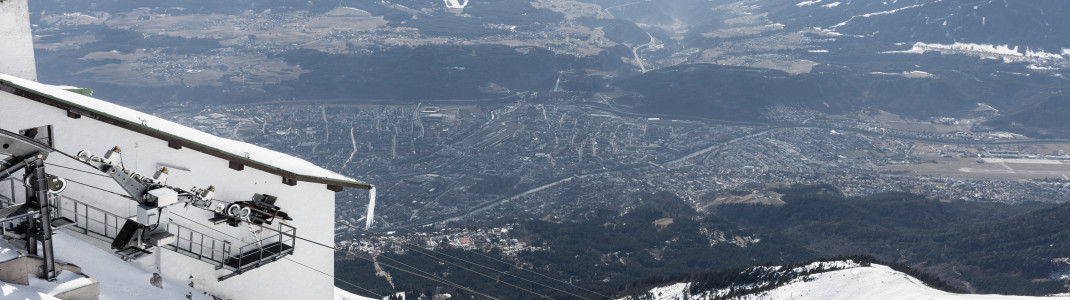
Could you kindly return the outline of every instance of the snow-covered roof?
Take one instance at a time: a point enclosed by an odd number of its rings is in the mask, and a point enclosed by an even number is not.
[[[343,187],[370,189],[371,185],[320,167],[305,160],[255,145],[223,138],[178,124],[155,116],[63,89],[62,87],[44,84],[0,73],[0,84],[29,93],[20,96],[64,109],[74,115],[84,115],[123,128],[167,141],[171,145],[185,147],[239,164],[282,176],[284,180],[322,183],[335,190],[339,190]]]

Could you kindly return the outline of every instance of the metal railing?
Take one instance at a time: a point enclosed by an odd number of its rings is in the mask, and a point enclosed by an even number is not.
[[[225,261],[230,255],[232,247],[230,241],[221,240],[211,237],[181,225],[173,223],[168,223],[166,228],[169,233],[173,234],[177,238],[174,243],[163,246],[164,248],[216,265],[217,269],[222,268]]]
[[[228,278],[259,267],[263,265],[280,259],[285,256],[293,253],[296,240],[296,228],[280,222],[277,229],[273,229],[275,234],[261,240],[247,244],[239,248],[239,250],[234,256],[230,257],[224,265],[229,269],[235,271],[235,273],[221,277],[220,280],[224,280]]]
[[[0,195],[0,207],[5,207],[10,206],[16,204],[13,199],[16,199],[16,183],[17,181],[15,177],[10,177],[0,181],[0,184],[5,181],[9,182],[10,190],[8,195]],[[19,184],[18,186],[20,187],[23,185]]]
[[[0,184],[4,184],[3,182],[10,182],[10,190],[8,196],[0,195],[0,208],[7,207],[17,204],[13,201],[16,197],[16,184],[17,180],[13,177],[10,177],[0,181]],[[6,235],[9,230],[14,229],[14,226],[24,221],[26,218],[20,218],[18,219],[14,219],[2,222],[0,222],[0,235]],[[23,185],[19,184],[18,186],[20,187]]]
[[[295,245],[296,228],[285,224],[279,223],[278,233],[256,242],[253,242],[239,248],[238,265],[241,266],[255,264],[258,266],[265,261],[277,259],[279,254],[284,255],[292,250]],[[241,255],[239,254],[258,253],[255,255]],[[262,251],[254,251],[258,249]]]
[[[53,199],[52,204],[54,217],[63,217],[73,220],[75,226],[81,229],[82,233],[87,235],[92,233],[105,238],[115,238],[118,232],[129,217],[123,217],[82,202],[67,196],[60,196]]]
[[[279,221],[277,228],[270,229],[274,234],[235,249],[230,241],[218,239],[176,223],[168,223],[165,229],[176,237],[174,242],[160,247],[212,264],[218,269],[227,269],[235,272],[224,276],[220,280],[226,279],[275,261],[293,253],[296,241],[296,228]],[[106,239],[114,239],[128,218],[134,217],[123,217],[66,196],[53,197],[51,202],[53,218],[66,218],[72,220],[77,230],[87,235],[93,234]]]

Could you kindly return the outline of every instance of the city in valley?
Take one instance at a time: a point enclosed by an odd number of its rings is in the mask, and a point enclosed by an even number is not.
[[[87,2],[45,0],[28,2],[37,82],[75,87],[81,93],[215,135],[279,151],[368,184],[332,193],[335,221],[293,235],[325,234],[319,246],[333,250],[334,268],[325,270],[339,288],[380,298],[605,299],[727,299],[799,297],[798,289],[773,290],[827,275],[846,289],[860,286],[823,263],[851,265],[851,272],[881,264],[939,294],[1066,295],[1070,278],[1070,223],[1070,117],[1070,22],[1070,2],[1052,0],[963,2],[938,0],[873,1],[675,0],[459,0],[146,2],[130,1]],[[910,298],[870,276],[873,291]],[[318,207],[315,202],[288,196],[286,209]],[[302,241],[297,253],[319,253]]]
[[[207,132],[284,151],[346,174],[357,174],[378,186],[379,195],[375,230],[398,239],[434,247],[443,243],[458,247],[502,250],[506,254],[539,249],[511,237],[512,220],[533,218],[553,222],[575,221],[596,210],[626,211],[627,197],[638,192],[670,191],[701,212],[725,203],[750,203],[776,205],[781,202],[773,189],[792,185],[830,183],[850,197],[890,191],[910,192],[945,201],[988,201],[1008,203],[1051,202],[1067,197],[1070,180],[1070,140],[1034,139],[1011,133],[989,131],[979,123],[994,113],[980,105],[973,118],[943,118],[911,121],[882,111],[861,111],[845,115],[829,115],[797,108],[777,107],[766,111],[768,122],[738,123],[668,116],[647,116],[622,112],[611,105],[564,92],[531,93],[472,103],[457,102],[403,104],[382,101],[348,104],[317,102],[220,105],[193,109],[181,106],[157,109],[155,114]],[[364,233],[340,226],[340,245],[375,253],[404,250],[381,240],[359,239]],[[338,217],[353,224],[362,224],[367,202],[362,193],[345,193],[339,196]],[[474,230],[442,226],[449,222],[471,222],[495,221],[503,226]]]

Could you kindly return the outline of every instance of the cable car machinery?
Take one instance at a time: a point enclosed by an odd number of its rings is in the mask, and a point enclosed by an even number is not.
[[[82,150],[75,159],[98,170],[118,183],[132,199],[138,203],[136,218],[126,220],[110,245],[124,259],[132,259],[148,253],[153,249],[176,242],[176,237],[166,229],[170,219],[165,217],[170,207],[181,204],[214,212],[209,221],[215,224],[225,223],[234,227],[244,224],[253,232],[252,225],[271,225],[274,219],[293,220],[275,204],[277,197],[255,193],[250,200],[230,202],[214,199],[215,187],[201,188],[192,187],[189,191],[167,185],[168,169],[164,166],[152,176],[145,176],[125,168],[122,163],[120,147],[114,147],[101,157]],[[24,183],[27,195],[24,202],[0,209],[0,223],[23,218],[27,219],[19,226],[24,229],[28,252],[36,256],[37,241],[41,242],[44,249],[45,279],[55,280],[54,254],[51,240],[52,230],[77,223],[66,218],[53,216],[50,197],[57,197],[66,188],[66,180],[46,173],[44,160],[53,152],[51,126],[43,126],[14,133],[0,129],[0,153],[9,156],[0,161],[0,180],[4,180],[20,170],[24,170]],[[238,254],[230,256],[231,249],[225,247],[226,259],[220,259],[218,269],[226,266],[236,273],[219,278],[223,280],[293,253],[295,229],[288,225],[289,232],[273,229],[280,233],[280,241],[266,246],[259,242],[241,248]],[[283,234],[289,236],[288,246],[282,239]]]

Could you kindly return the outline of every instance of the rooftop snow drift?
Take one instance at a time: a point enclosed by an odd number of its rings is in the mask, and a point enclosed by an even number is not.
[[[339,191],[344,187],[370,189],[371,185],[322,168],[302,159],[254,145],[219,137],[200,131],[151,115],[66,90],[60,87],[40,83],[0,73],[0,88],[11,93],[56,107],[67,111],[68,116],[74,118],[87,117],[166,141],[174,149],[185,147],[230,161],[231,167],[239,170],[247,166],[281,176],[284,183],[292,185],[300,181],[326,184],[332,191]]]

